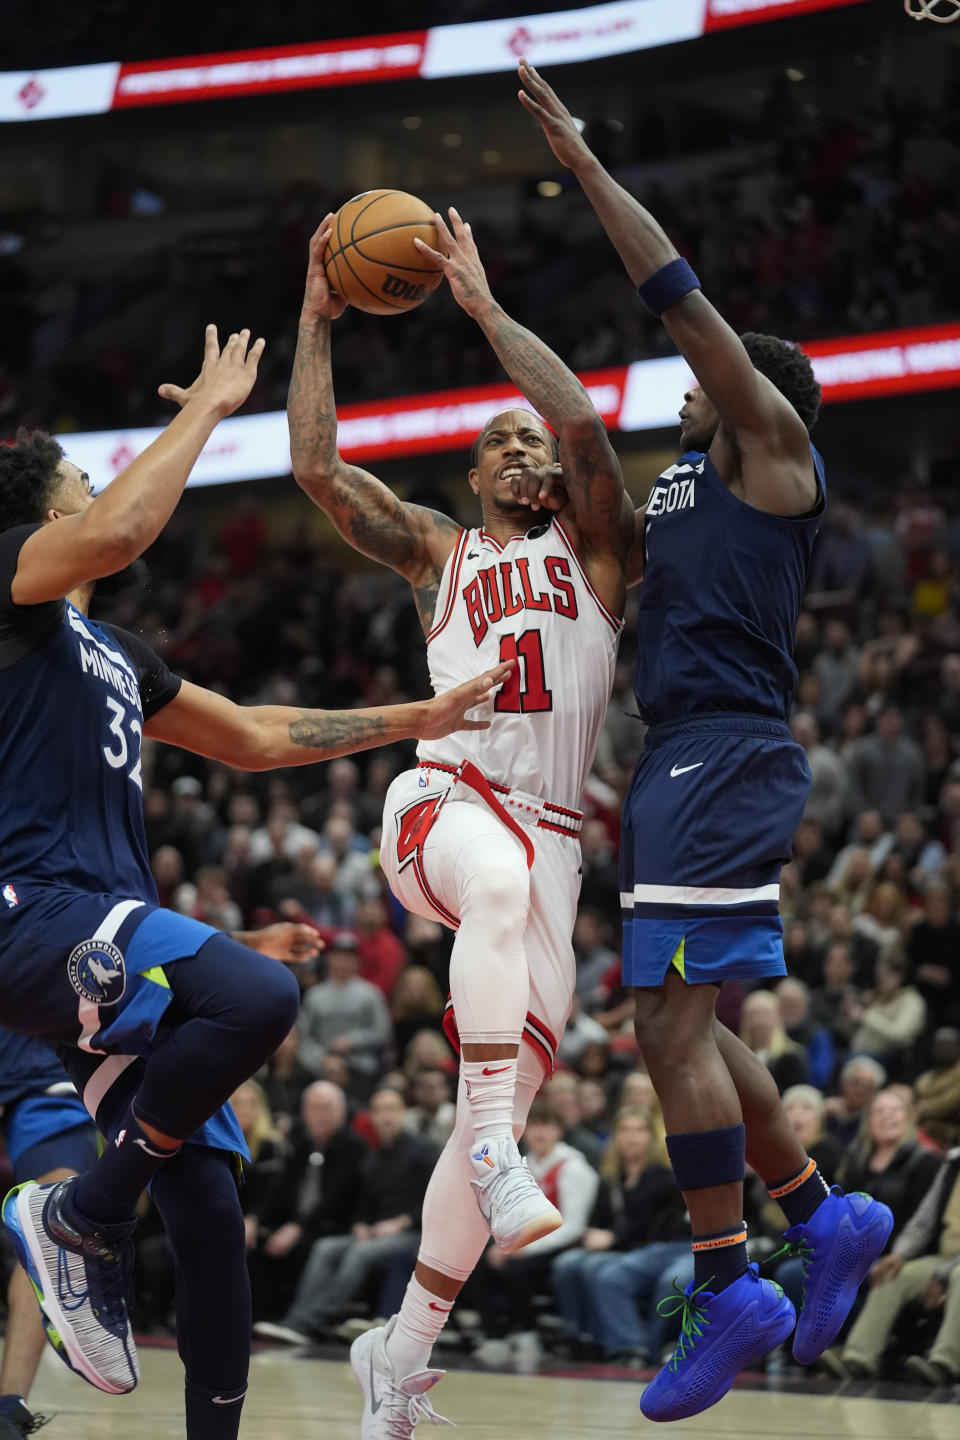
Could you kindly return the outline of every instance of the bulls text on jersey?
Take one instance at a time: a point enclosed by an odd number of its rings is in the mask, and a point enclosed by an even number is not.
[[[490,626],[525,611],[551,611],[560,617],[576,620],[579,614],[576,591],[573,583],[570,562],[563,556],[550,555],[543,558],[550,588],[535,594],[529,571],[530,560],[523,556],[497,563],[479,571],[463,588],[462,595],[475,645],[481,644]]]

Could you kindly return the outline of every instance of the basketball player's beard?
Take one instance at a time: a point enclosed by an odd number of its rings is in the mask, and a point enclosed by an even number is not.
[[[151,573],[147,564],[142,557],[138,557],[120,570],[96,581],[95,596],[99,599],[112,597],[134,586],[148,587],[151,579]]]

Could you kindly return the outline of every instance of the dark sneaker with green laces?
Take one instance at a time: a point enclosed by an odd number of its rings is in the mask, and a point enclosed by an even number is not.
[[[76,1177],[45,1187],[30,1181],[10,1191],[2,1205],[2,1220],[18,1258],[27,1273],[39,1301],[48,1340],[67,1365],[88,1382],[107,1393],[120,1394],[134,1390],[139,1378],[137,1355],[129,1324],[126,1296],[130,1267],[129,1244],[136,1222],[80,1230],[68,1217],[70,1191],[77,1183]]]
[[[25,1436],[31,1435],[49,1423],[47,1417],[31,1413],[22,1399],[18,1397],[6,1396],[0,1398],[0,1440],[21,1440]]]
[[[834,1186],[806,1223],[789,1228],[784,1235],[787,1245],[769,1259],[784,1257],[800,1258],[804,1277],[802,1303],[793,1344],[793,1359],[806,1366],[819,1359],[836,1338],[854,1303],[860,1284],[887,1244],[894,1223],[891,1209],[863,1192],[844,1193]]]
[[[675,1293],[659,1303],[658,1312],[664,1316],[681,1315],[681,1332],[673,1355],[645,1390],[639,1404],[643,1414],[652,1421],[673,1421],[687,1418],[711,1407],[727,1393],[739,1373],[786,1340],[796,1325],[796,1312],[779,1285],[759,1278],[756,1265],[750,1265],[743,1275],[716,1295],[703,1286],[695,1290],[692,1280],[683,1292],[674,1281]]]

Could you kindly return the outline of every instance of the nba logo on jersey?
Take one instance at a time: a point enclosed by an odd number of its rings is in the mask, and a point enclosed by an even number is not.
[[[8,883],[3,885],[2,890],[0,893],[8,908],[14,908],[20,903],[14,886]]]
[[[122,998],[126,987],[126,977],[122,952],[110,942],[91,938],[76,946],[69,956],[67,962],[69,979],[75,991],[84,999],[94,1004],[114,1004]]]

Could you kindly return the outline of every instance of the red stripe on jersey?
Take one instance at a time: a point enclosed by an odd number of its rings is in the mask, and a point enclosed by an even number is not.
[[[449,621],[456,599],[459,574],[466,548],[469,531],[461,530],[460,538],[454,553],[451,571],[451,582],[446,604],[442,618],[427,635],[426,641],[427,645],[439,634]]]
[[[622,622],[614,617],[600,598],[592,584],[580,559],[570,539],[566,533],[559,519],[555,515],[553,524],[575,563],[587,589],[596,603],[602,614],[616,634],[620,633]]]

